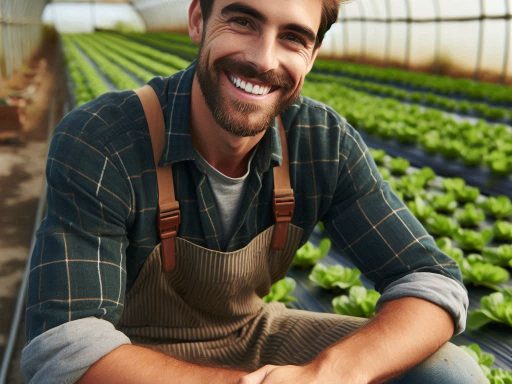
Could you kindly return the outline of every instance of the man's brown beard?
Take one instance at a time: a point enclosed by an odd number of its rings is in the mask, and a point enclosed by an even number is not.
[[[286,73],[273,70],[262,73],[258,72],[255,66],[251,63],[238,61],[228,57],[221,58],[214,63],[213,70],[209,71],[207,57],[201,46],[196,71],[201,89],[208,106],[217,123],[228,132],[240,137],[255,136],[268,128],[272,123],[274,118],[281,113],[296,100],[300,92],[300,88],[285,99],[276,103],[268,108],[268,111],[261,112],[262,116],[253,124],[249,125],[248,115],[256,113],[263,108],[256,103],[246,103],[238,100],[228,101],[221,97],[219,76],[229,73],[247,78],[263,84],[272,86],[271,92],[277,89],[285,94],[293,88],[293,81]],[[227,101],[231,108],[226,105]]]

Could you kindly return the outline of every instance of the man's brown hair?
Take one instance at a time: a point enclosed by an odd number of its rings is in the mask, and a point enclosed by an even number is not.
[[[319,28],[315,45],[317,48],[322,42],[325,34],[336,21],[337,21],[340,3],[347,0],[322,0],[322,11],[321,20]],[[200,0],[200,5],[203,16],[203,20],[205,21],[209,18],[213,4],[214,0]]]

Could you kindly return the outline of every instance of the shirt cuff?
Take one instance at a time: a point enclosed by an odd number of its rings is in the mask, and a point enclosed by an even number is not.
[[[21,370],[26,383],[73,383],[79,379],[91,365],[116,348],[124,344],[130,344],[129,338],[121,332],[115,329],[112,323],[93,317],[89,317],[68,322],[47,331],[36,337],[23,349],[21,359]]]
[[[455,335],[462,333],[465,328],[469,301],[467,291],[463,285],[454,279],[442,275],[429,272],[415,272],[399,279],[387,286],[378,302],[379,307],[383,302],[405,297],[416,297],[424,299],[438,305],[447,311],[452,316],[455,326]]]

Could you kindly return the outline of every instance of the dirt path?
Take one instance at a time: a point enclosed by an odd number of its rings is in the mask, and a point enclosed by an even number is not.
[[[22,277],[24,272],[31,243],[37,206],[44,186],[44,172],[47,150],[49,129],[54,123],[49,121],[58,118],[62,113],[62,105],[66,98],[66,93],[62,60],[55,40],[50,40],[45,42],[29,65],[36,71],[36,76],[29,80],[21,78],[19,74],[0,90],[5,91],[5,87],[15,85],[27,91],[31,100],[26,108],[26,119],[20,141],[0,143],[0,213],[0,305],[0,357],[3,357],[11,325],[15,305]],[[8,379],[9,384],[15,381]]]

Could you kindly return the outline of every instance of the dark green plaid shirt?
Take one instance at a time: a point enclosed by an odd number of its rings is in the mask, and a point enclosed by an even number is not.
[[[150,139],[141,105],[133,91],[111,92],[69,113],[57,127],[50,149],[47,166],[48,194],[48,212],[37,234],[37,243],[32,256],[27,309],[27,335],[29,340],[58,325],[77,319],[93,316],[116,324],[122,313],[125,293],[131,287],[147,257],[157,244],[155,217],[157,202],[157,186]],[[464,325],[467,300],[456,264],[438,250],[433,240],[382,180],[366,147],[355,130],[330,108],[303,96],[282,115],[286,129],[290,156],[290,175],[296,201],[293,223],[304,229],[303,243],[307,240],[317,222],[322,219],[332,240],[375,284],[379,291],[386,289],[384,300],[409,295],[423,297],[442,305],[451,312],[460,330]],[[196,161],[189,129],[190,94],[195,65],[169,78],[155,78],[150,83],[158,93],[165,117],[168,142],[160,164],[172,165],[177,198],[180,203],[182,221],[178,235],[205,248],[219,249],[221,221],[212,191],[200,163]],[[225,250],[235,250],[245,245],[260,232],[273,224],[272,201],[273,182],[272,168],[282,160],[278,129],[274,124],[257,146],[235,231]],[[431,281],[432,276],[439,276],[461,292],[431,292],[418,286],[417,281]]]

